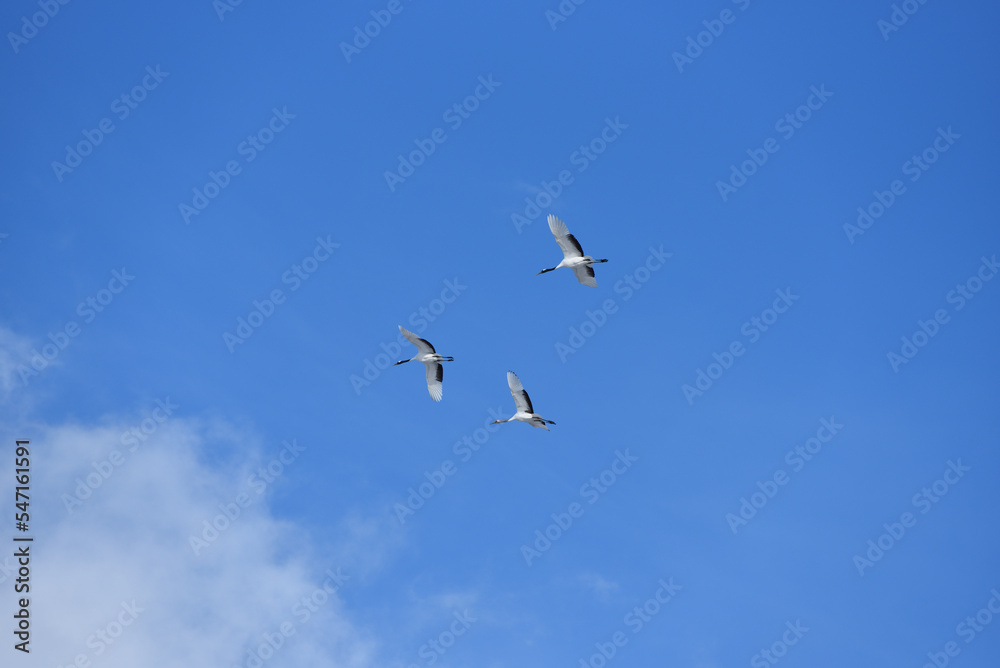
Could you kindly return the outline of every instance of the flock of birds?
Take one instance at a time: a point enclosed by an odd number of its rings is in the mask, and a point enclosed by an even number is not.
[[[563,260],[554,267],[541,270],[538,275],[565,267],[572,269],[579,283],[591,287],[597,287],[593,264],[604,263],[608,259],[598,259],[585,255],[580,244],[560,219],[550,214],[547,219],[550,230],[563,253]],[[414,361],[422,362],[426,368],[426,380],[429,394],[434,401],[440,401],[443,396],[443,362],[455,361],[453,357],[444,356],[437,353],[433,345],[399,325],[400,332],[417,348],[417,354],[410,359],[397,361],[396,365]],[[504,423],[516,420],[527,423],[534,427],[548,429],[547,425],[556,423],[535,413],[531,401],[520,380],[514,372],[507,371],[507,381],[517,409],[514,415],[506,420],[496,420],[490,424]]]

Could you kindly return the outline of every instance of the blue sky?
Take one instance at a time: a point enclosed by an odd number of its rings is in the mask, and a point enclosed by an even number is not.
[[[0,375],[5,447],[1,498],[13,497],[13,440],[32,439],[33,637],[24,665],[187,666],[773,666],[921,666],[942,656],[963,667],[992,665],[1000,651],[1000,580],[994,510],[998,504],[997,224],[997,8],[989,3],[766,3],[752,0],[626,5],[604,2],[274,4],[202,2],[163,7],[18,2],[4,9],[5,159],[0,167]],[[594,290],[564,271],[534,275],[562,259],[544,217],[557,214],[600,264]],[[433,403],[417,365],[384,368],[415,350],[399,343],[398,324],[428,339],[446,356],[443,402]],[[505,371],[515,370],[552,431],[488,422],[514,414]],[[4,610],[15,607],[10,563],[1,563]]]

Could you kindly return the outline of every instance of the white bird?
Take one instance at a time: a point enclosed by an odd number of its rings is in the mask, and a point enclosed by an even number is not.
[[[399,325],[400,332],[413,344],[417,347],[418,353],[408,360],[400,360],[394,364],[397,365],[416,360],[424,363],[426,370],[426,378],[429,394],[434,401],[441,401],[443,394],[442,382],[443,378],[443,367],[440,363],[446,361],[454,361],[454,357],[447,357],[437,354],[433,345]]]
[[[517,408],[515,415],[506,420],[496,420],[490,424],[494,424],[508,422],[515,420],[525,422],[534,427],[539,427],[548,430],[547,424],[555,424],[555,422],[545,419],[534,413],[531,401],[527,393],[524,389],[520,381],[514,372],[508,370],[507,375],[507,379],[509,387]]]
[[[559,218],[550,214],[548,218],[549,227],[564,255],[564,259],[555,267],[541,270],[538,274],[545,273],[563,267],[568,267],[572,269],[580,283],[592,287],[597,287],[593,264],[607,262],[607,259],[596,259],[590,256],[585,256],[581,246],[575,237],[569,233],[567,226]]]

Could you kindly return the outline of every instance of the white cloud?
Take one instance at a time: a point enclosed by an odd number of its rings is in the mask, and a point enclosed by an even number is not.
[[[0,414],[10,439],[31,439],[30,532],[37,540],[31,547],[31,654],[16,657],[20,665],[46,668],[140,666],[199,668],[298,666],[366,668],[377,665],[410,665],[427,639],[451,630],[456,614],[480,615],[477,593],[450,588],[416,595],[413,582],[399,581],[387,591],[380,581],[407,544],[406,534],[386,509],[385,499],[359,499],[359,507],[337,509],[314,537],[315,525],[303,525],[274,515],[269,504],[273,493],[293,490],[299,473],[311,467],[309,442],[288,450],[282,442],[264,442],[250,427],[224,419],[196,419],[168,397],[139,399],[140,410],[105,415],[90,422],[45,423],[34,418],[45,407],[51,392],[22,384],[15,369],[31,355],[32,341],[0,327]],[[0,589],[12,590],[17,567],[12,548],[0,552]],[[0,498],[14,499],[12,462],[0,461]],[[15,534],[12,512],[1,512],[0,541]],[[9,616],[6,631],[11,636],[15,621]]]
[[[608,581],[597,573],[587,572],[580,575],[580,582],[587,588],[593,591],[599,600],[606,602],[609,600],[611,595],[619,590],[618,582]]]
[[[31,354],[31,341],[27,338],[21,336],[4,327],[0,326],[0,400],[6,403],[13,392],[23,384],[17,372],[17,366],[26,364]]]
[[[340,597],[323,589],[337,586],[325,571],[353,575],[345,565],[316,558],[305,531],[270,514],[266,493],[259,495],[247,484],[250,474],[280,451],[279,443],[262,447],[252,436],[226,424],[171,418],[133,452],[120,444],[121,434],[140,419],[108,420],[101,426],[26,427],[15,437],[32,439],[31,532],[37,538],[31,547],[31,654],[17,661],[25,666],[69,666],[81,654],[95,666],[218,667],[257,665],[246,651],[266,643],[265,634],[282,647],[264,665],[349,666],[359,668],[373,664],[376,644],[371,634],[352,623]],[[240,494],[251,501],[197,557],[188,539]],[[88,491],[87,475],[96,488],[69,513],[64,502],[82,482]],[[207,452],[241,453],[220,464],[203,461]],[[13,499],[12,475],[0,479],[0,498]],[[118,466],[109,463],[113,449],[122,454]],[[0,572],[4,588],[12,587],[11,577]],[[282,624],[295,633],[279,639]],[[281,477],[295,476],[293,462]],[[10,635],[14,623],[8,615],[6,634]],[[349,578],[341,587],[350,588],[357,581]]]

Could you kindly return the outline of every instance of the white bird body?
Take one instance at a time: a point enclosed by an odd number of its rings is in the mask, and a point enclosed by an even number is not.
[[[490,424],[504,423],[516,420],[527,423],[534,427],[548,429],[547,424],[555,424],[555,422],[548,420],[533,412],[531,401],[528,395],[520,381],[514,372],[508,370],[507,375],[508,384],[516,405],[517,409],[516,413],[510,418],[506,420],[496,420]]]
[[[416,355],[409,359],[396,362],[397,365],[412,361],[422,362],[426,368],[426,378],[429,394],[434,401],[441,401],[443,394],[443,367],[441,362],[454,360],[454,358],[437,354],[434,348],[430,343],[399,325],[400,331],[418,350]]]
[[[607,262],[607,259],[596,259],[590,256],[584,255],[581,245],[569,231],[566,225],[559,218],[550,214],[547,219],[551,231],[565,258],[555,267],[541,270],[539,274],[565,267],[571,268],[580,283],[592,287],[597,287],[593,264]]]

